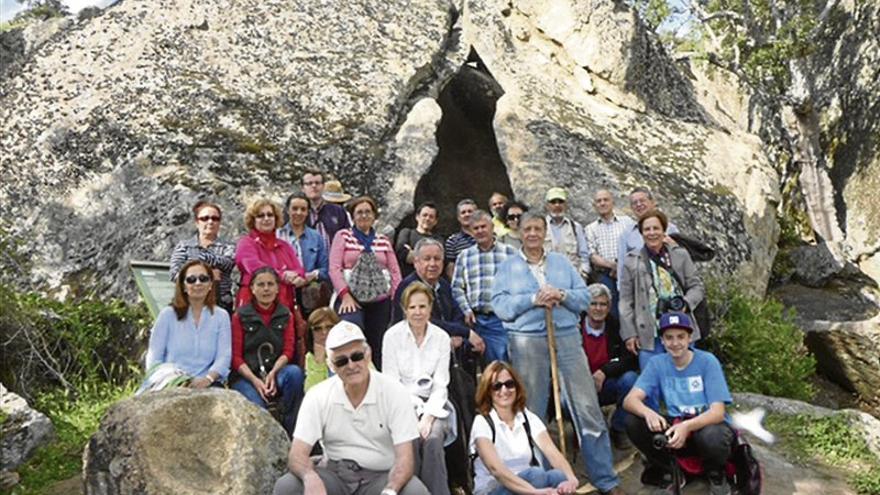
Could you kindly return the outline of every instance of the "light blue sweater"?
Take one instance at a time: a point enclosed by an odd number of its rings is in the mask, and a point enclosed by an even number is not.
[[[508,258],[498,267],[495,277],[492,298],[492,305],[497,316],[504,322],[504,327],[512,334],[537,336],[546,336],[545,307],[533,304],[533,298],[540,288],[539,284],[522,255],[518,254]],[[589,307],[589,293],[583,280],[565,256],[551,252],[546,255],[545,278],[548,285],[565,291],[566,297],[560,306],[553,308],[553,319],[557,336],[567,335],[578,332],[580,313]]]
[[[210,371],[218,373],[221,381],[225,381],[229,372],[231,357],[231,333],[229,316],[224,309],[215,306],[213,313],[206,307],[202,310],[199,327],[195,326],[191,308],[187,313],[185,320],[177,320],[174,310],[169,306],[161,311],[152,329],[146,361],[146,369],[150,369],[153,365],[163,363],[172,363],[189,375],[195,377],[203,377]]]

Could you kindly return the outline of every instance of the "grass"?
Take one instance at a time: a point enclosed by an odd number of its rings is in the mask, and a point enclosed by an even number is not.
[[[57,436],[56,440],[40,449],[28,462],[17,470],[21,477],[21,482],[8,494],[15,495],[34,495],[44,493],[51,485],[78,475],[82,469],[82,455],[83,449],[89,438],[98,428],[100,420],[107,408],[117,401],[133,394],[136,386],[134,381],[124,387],[117,387],[104,383],[81,386],[77,400],[71,401],[67,394],[57,390],[45,393],[36,399],[35,408],[46,414],[52,421],[56,429]]]
[[[781,447],[792,461],[802,464],[813,462],[829,465],[848,474],[850,484],[859,494],[870,495],[880,494],[880,459],[869,450],[864,439],[846,415],[840,414],[820,418],[806,415],[787,415],[771,414],[767,417],[765,427],[779,435]]]

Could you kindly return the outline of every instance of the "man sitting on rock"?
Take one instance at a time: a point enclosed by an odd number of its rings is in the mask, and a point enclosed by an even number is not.
[[[429,495],[428,490],[417,477],[413,476],[414,466],[413,442],[419,435],[408,392],[399,382],[369,369],[371,350],[361,329],[353,323],[341,321],[332,328],[325,340],[329,364],[335,375],[312,388],[302,403],[293,437],[289,460],[289,472],[277,481],[273,493],[277,495],[307,494],[312,495]],[[316,441],[321,441],[327,461],[325,465],[315,466],[309,456]]]
[[[667,353],[652,357],[624,401],[624,407],[632,414],[626,419],[627,432],[632,442],[647,459],[647,466],[641,477],[642,484],[668,487],[671,483],[670,471],[673,451],[676,456],[695,456],[701,459],[704,471],[709,475],[710,495],[723,495],[731,493],[724,470],[735,434],[728,423],[725,404],[731,404],[732,400],[719,360],[711,353],[689,347],[693,327],[689,315],[682,313],[666,313],[661,316],[659,332]],[[666,405],[667,415],[663,416],[645,404],[645,398],[659,394]],[[662,432],[666,441],[657,443],[654,436]]]

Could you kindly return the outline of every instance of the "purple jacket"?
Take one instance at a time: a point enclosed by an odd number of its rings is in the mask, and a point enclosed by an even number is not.
[[[330,245],[336,233],[340,230],[352,227],[347,214],[342,206],[332,203],[324,202],[316,212],[314,209],[310,210],[307,220],[307,225],[312,228],[316,229],[322,236],[329,252]]]

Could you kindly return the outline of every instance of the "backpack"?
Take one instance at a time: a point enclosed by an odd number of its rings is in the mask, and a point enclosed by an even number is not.
[[[350,271],[344,271],[351,295],[360,303],[370,303],[389,295],[391,285],[390,272],[379,264],[375,253],[365,251],[360,253],[356,262]]]
[[[761,495],[763,475],[760,464],[754,455],[752,448],[744,436],[739,432],[734,430],[736,434],[733,442],[731,455],[728,460],[728,476],[732,486],[736,487],[738,495]]]
[[[535,449],[536,445],[533,439],[527,413],[523,409],[524,425],[531,453],[531,458],[529,464],[531,466],[541,466],[535,455]],[[489,426],[492,433],[492,442],[494,445],[496,438],[496,433],[494,423],[489,415],[484,414],[480,415],[484,418]],[[473,473],[473,465],[478,455],[475,448],[475,451],[470,454],[471,470]]]

